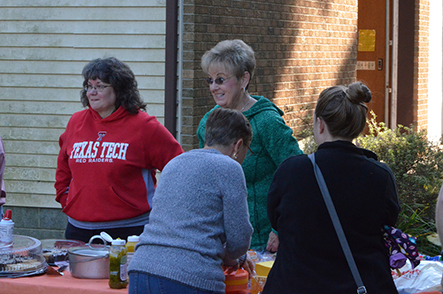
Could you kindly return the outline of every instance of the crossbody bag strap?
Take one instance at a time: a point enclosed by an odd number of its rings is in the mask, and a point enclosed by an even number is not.
[[[352,273],[354,279],[358,287],[357,292],[359,294],[363,294],[367,293],[365,286],[364,286],[358,270],[353,257],[345,235],[336,211],[329,192],[323,176],[321,171],[315,161],[315,154],[314,153],[307,155],[313,164],[314,172],[316,178],[328,210],[339,240],[347,261]]]

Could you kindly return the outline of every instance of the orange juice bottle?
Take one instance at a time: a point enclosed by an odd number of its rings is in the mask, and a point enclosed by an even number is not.
[[[127,253],[127,262],[129,266],[129,264],[134,254],[136,245],[139,241],[139,236],[133,235],[134,236],[129,236],[127,240],[128,242],[126,243]]]

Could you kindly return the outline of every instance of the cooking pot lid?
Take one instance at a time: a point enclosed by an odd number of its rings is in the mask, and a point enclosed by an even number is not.
[[[94,257],[99,256],[103,257],[107,256],[109,252],[109,248],[103,248],[103,247],[95,249],[89,248],[90,247],[84,248],[75,248],[75,247],[69,249],[69,253],[83,256],[87,256]]]

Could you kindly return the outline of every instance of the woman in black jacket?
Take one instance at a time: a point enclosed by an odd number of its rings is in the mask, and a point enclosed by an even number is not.
[[[371,92],[364,84],[357,82],[348,86],[334,86],[323,91],[318,100],[314,115],[314,138],[319,147],[315,155],[316,161],[323,174],[345,234],[364,284],[369,294],[398,293],[392,279],[387,251],[384,245],[382,229],[384,225],[395,225],[400,209],[397,196],[395,180],[391,170],[384,164],[379,162],[374,152],[356,147],[352,142],[364,129],[368,110],[366,105],[371,99]],[[303,293],[355,294],[357,288],[341,247],[314,174],[312,163],[306,155],[297,155],[289,158],[282,163],[276,172],[268,196],[268,216],[273,228],[279,233],[280,245],[276,261],[269,275],[263,294]]]

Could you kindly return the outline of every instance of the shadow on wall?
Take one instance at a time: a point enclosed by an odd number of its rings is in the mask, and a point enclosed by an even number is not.
[[[195,75],[193,92],[194,96],[194,124],[197,125],[202,116],[215,105],[207,87],[203,82],[204,75],[199,66],[200,59],[204,52],[220,41],[226,39],[242,39],[253,48],[256,54],[257,65],[255,75],[249,87],[249,93],[267,97],[285,112],[285,121],[297,134],[303,126],[300,119],[312,112],[319,94],[324,89],[335,84],[348,84],[356,81],[357,39],[357,18],[358,12],[357,1],[352,5],[341,4],[337,0],[317,1],[293,1],[285,0],[278,3],[271,3],[247,1],[230,1],[228,3],[208,4],[196,0],[196,14],[202,14],[200,18],[196,18],[196,30],[202,43],[195,43]]]

